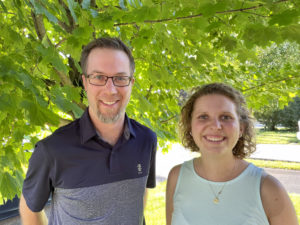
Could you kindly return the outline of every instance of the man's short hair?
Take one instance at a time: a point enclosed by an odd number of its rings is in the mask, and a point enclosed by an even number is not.
[[[115,38],[109,37],[105,37],[101,38],[95,39],[86,45],[83,49],[81,55],[80,63],[82,71],[82,72],[85,76],[87,72],[86,70],[87,64],[87,59],[91,51],[96,48],[102,48],[118,50],[122,51],[128,56],[130,64],[130,68],[131,76],[134,72],[135,68],[135,63],[130,49],[118,38],[114,37]]]

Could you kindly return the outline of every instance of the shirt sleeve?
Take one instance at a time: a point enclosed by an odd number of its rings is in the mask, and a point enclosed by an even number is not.
[[[52,166],[50,165],[50,161],[49,157],[46,153],[45,146],[40,142],[38,142],[31,157],[29,161],[29,165],[25,180],[24,180],[22,193],[26,201],[28,207],[34,212],[38,212],[42,210],[47,202],[49,198],[52,188],[50,175]]]
[[[156,159],[157,143],[157,139],[156,135],[154,135],[152,147],[152,151],[150,163],[150,168],[147,183],[146,187],[149,188],[154,188],[156,185]]]

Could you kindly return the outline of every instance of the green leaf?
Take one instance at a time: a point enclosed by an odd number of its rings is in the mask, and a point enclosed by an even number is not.
[[[245,43],[245,44],[248,48],[252,48],[254,45],[265,46],[269,44],[271,40],[272,41],[276,41],[279,40],[278,30],[276,28],[268,27],[264,26],[260,24],[252,24],[248,26],[247,26],[244,33],[242,37],[244,39]]]
[[[48,123],[48,124],[57,126],[59,123],[59,117],[51,111],[48,109],[35,104],[32,102],[28,100],[23,100],[20,105],[27,111],[27,115],[30,122],[31,123],[38,126],[42,126]]]
[[[93,19],[93,24],[98,27],[102,29],[109,29],[113,27],[114,23],[112,15],[105,13],[101,13],[103,14],[98,14],[96,18]]]
[[[144,22],[146,20],[152,20],[156,19],[159,14],[157,7],[152,7],[144,6],[134,11],[136,22]]]
[[[126,5],[127,1],[125,0],[119,0],[119,5],[123,10],[127,10]]]
[[[91,0],[83,0],[81,4],[83,9],[89,9],[90,7]]]
[[[278,24],[280,26],[288,25],[292,23],[296,23],[298,22],[299,14],[299,9],[289,9],[279,14],[273,15],[272,16],[271,20],[269,22],[270,25]]]
[[[62,88],[62,90],[65,94],[66,92],[66,98],[70,100],[74,100],[76,102],[80,102],[80,98],[81,98],[80,94],[81,92],[81,88],[77,88],[67,85]]]
[[[296,25],[291,25],[287,27],[282,28],[281,33],[282,37],[285,39],[287,39],[291,41],[296,41],[299,45],[300,43],[300,25],[298,24]]]
[[[211,2],[206,3],[202,5],[199,7],[199,11],[203,14],[204,17],[209,17],[214,16],[217,11],[224,11],[226,9],[226,5],[227,5],[226,1],[219,1],[215,4],[214,4]]]
[[[142,5],[141,1],[139,0],[127,0],[130,5],[135,8],[141,7]]]
[[[6,172],[5,171],[2,175],[2,179],[0,181],[1,181],[0,185],[0,189],[3,197],[5,198],[1,199],[0,198],[0,202],[1,200],[3,205],[3,200],[13,199],[15,196],[20,190],[18,183],[15,179],[10,173]]]
[[[226,36],[222,39],[221,43],[225,48],[228,51],[232,51],[234,48],[235,50],[235,48],[237,44],[237,39],[229,36]]]
[[[0,2],[0,4],[4,12],[7,13],[7,9],[4,4],[2,0]]]
[[[76,23],[78,22],[77,16],[76,15],[74,9],[76,6],[78,4],[73,1],[75,0],[67,0],[69,9],[73,18]]]
[[[40,45],[36,48],[43,57],[42,61],[46,62],[50,62],[56,69],[64,73],[67,73],[68,69],[67,68],[64,64],[59,55],[59,54],[55,48],[51,46],[47,48],[46,48],[41,45]]]
[[[89,41],[92,36],[93,30],[93,28],[89,26],[85,27],[79,27],[75,29],[74,30],[72,33],[74,37],[78,40],[80,40],[81,39],[83,43],[85,43]]]
[[[45,15],[48,19],[50,21],[56,24],[57,22],[58,24],[58,19],[53,15],[46,9],[35,0],[30,0],[30,1],[33,5],[35,9],[37,14],[41,14]]]
[[[18,106],[17,96],[13,95],[11,95],[3,93],[4,94],[0,95],[0,111],[12,112],[15,111],[16,107],[17,104]]]

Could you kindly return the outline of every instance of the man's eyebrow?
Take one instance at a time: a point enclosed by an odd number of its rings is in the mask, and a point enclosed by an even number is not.
[[[106,75],[107,76],[105,73],[100,71],[95,70],[90,73],[92,74],[96,73],[97,74]],[[125,75],[128,76],[126,72],[121,72],[114,74],[111,76],[116,76],[117,74],[117,76],[121,75]]]

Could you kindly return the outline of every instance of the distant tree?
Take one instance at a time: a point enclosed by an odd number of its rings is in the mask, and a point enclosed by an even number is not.
[[[298,97],[296,97],[292,100],[294,101],[289,102],[287,106],[282,110],[280,112],[280,124],[294,131],[298,130],[298,122],[300,119],[300,98]]]
[[[264,125],[266,130],[275,131],[276,129],[279,125],[283,126],[288,129],[294,131],[298,130],[298,120],[300,120],[300,97],[296,97],[291,101],[282,109],[278,108],[278,103],[279,102],[275,101],[268,105],[263,107],[258,111],[254,112],[254,115],[257,120],[258,121]]]
[[[272,102],[271,104],[264,106],[258,111],[254,112],[254,115],[257,121],[263,124],[265,130],[275,131],[277,126],[280,124],[281,118],[281,111],[278,106],[277,102]]]

